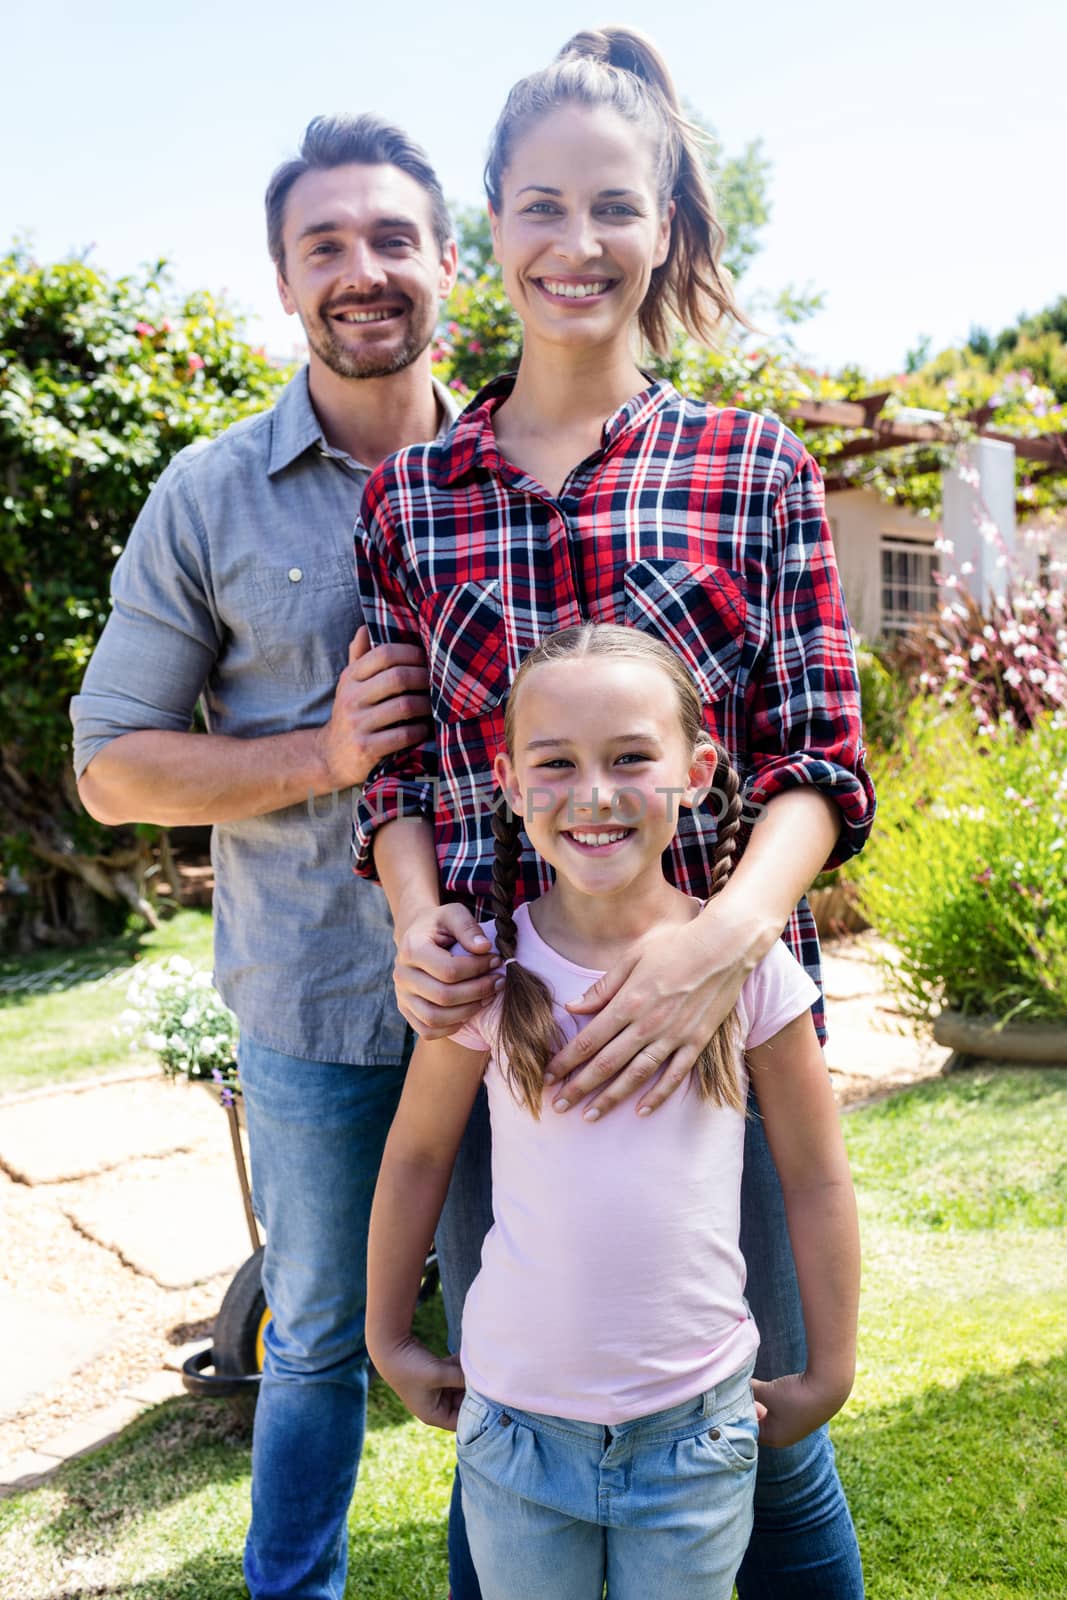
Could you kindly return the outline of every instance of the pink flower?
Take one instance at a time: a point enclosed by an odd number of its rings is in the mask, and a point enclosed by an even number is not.
[[[476,339],[472,339],[468,341],[468,350],[471,354],[479,355],[484,352],[484,347],[480,341]]]
[[[161,331],[164,333],[170,333],[172,330],[172,324],[168,319],[164,319],[161,324]]]
[[[188,368],[191,374],[203,369],[205,365],[204,358],[193,352],[188,358]]]
[[[149,338],[154,336],[155,330],[152,325],[146,323],[142,321],[135,324],[135,333],[142,338]]]

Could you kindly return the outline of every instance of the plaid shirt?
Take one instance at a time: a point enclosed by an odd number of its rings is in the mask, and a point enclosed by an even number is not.
[[[857,680],[850,630],[837,575],[818,468],[795,436],[776,420],[735,409],[713,410],[658,381],[627,402],[604,424],[601,447],[573,470],[555,497],[500,456],[490,419],[514,380],[505,376],[482,390],[444,439],[404,450],[381,464],[367,483],[355,545],[362,605],[373,641],[419,642],[427,652],[436,741],[389,758],[372,775],[357,806],[354,835],[355,871],[371,877],[373,831],[401,815],[433,819],[443,891],[486,919],[493,860],[490,809],[493,755],[503,746],[503,705],[517,665],[543,634],[586,620],[634,625],[657,635],[677,652],[698,682],[709,730],[726,746],[741,776],[748,814],[792,786],[814,785],[839,805],[843,826],[830,866],[860,850],[873,822],[874,794],[864,767]],[[711,811],[683,812],[665,863],[673,883],[699,898],[706,896],[716,830]],[[818,941],[806,899],[799,904],[782,936],[818,984]],[[550,883],[549,869],[529,850],[523,860],[522,897],[541,895]]]

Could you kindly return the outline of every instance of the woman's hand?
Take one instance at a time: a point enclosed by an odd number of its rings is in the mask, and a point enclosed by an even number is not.
[[[637,1115],[650,1115],[685,1081],[702,1048],[734,1006],[746,976],[773,941],[774,931],[724,914],[713,903],[691,925],[657,928],[646,937],[639,955],[613,966],[581,999],[566,1006],[574,1014],[598,1013],[549,1063],[550,1080],[568,1079],[552,1103],[561,1112],[606,1085],[582,1114],[593,1121],[634,1094],[663,1067],[662,1077],[638,1102]]]
[[[821,1385],[807,1373],[798,1373],[767,1381],[753,1379],[751,1384],[760,1424],[759,1445],[780,1448],[798,1442],[833,1417],[841,1408],[848,1396],[850,1385],[839,1384],[832,1388]]]
[[[422,910],[398,935],[394,978],[398,1009],[422,1039],[437,1039],[449,1036],[484,1008],[495,992],[500,961],[472,914],[457,903]],[[453,954],[456,943],[469,954]]]
[[[412,1336],[405,1342],[375,1356],[375,1365],[380,1374],[413,1414],[426,1424],[455,1432],[457,1418],[465,1393],[465,1380],[458,1357],[438,1358]]]

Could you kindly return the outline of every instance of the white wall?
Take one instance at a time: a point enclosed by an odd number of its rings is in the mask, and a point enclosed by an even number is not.
[[[881,567],[881,535],[897,536],[932,543],[940,534],[939,522],[885,502],[873,490],[857,489],[831,493],[827,497],[827,512],[834,538],[834,547],[852,628],[865,639],[874,639],[880,634],[882,618]]]

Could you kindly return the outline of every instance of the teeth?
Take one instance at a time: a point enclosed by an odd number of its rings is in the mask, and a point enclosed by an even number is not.
[[[557,296],[569,298],[581,298],[606,292],[610,285],[609,281],[586,284],[565,283],[553,280],[541,280],[546,291]]]
[[[364,323],[385,320],[395,315],[394,310],[388,309],[363,312],[345,312],[337,314],[337,319],[349,323]]]
[[[589,834],[572,830],[570,836],[575,840],[583,845],[596,846],[608,845],[621,840],[626,837],[629,830],[622,830],[617,832]]]

